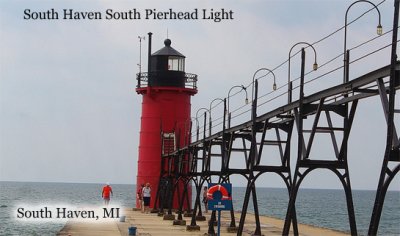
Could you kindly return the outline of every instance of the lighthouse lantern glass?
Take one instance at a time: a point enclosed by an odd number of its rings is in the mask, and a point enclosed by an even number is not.
[[[168,70],[177,71],[184,71],[184,58],[172,56],[171,55],[168,59]]]

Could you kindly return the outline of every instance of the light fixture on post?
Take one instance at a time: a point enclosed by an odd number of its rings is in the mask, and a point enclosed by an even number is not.
[[[186,140],[185,141],[186,145],[189,145],[191,141],[192,134],[191,130],[192,132],[192,122],[193,118],[197,123],[197,119],[196,121],[195,117],[190,117],[186,120],[185,125],[185,137],[188,137],[184,139]]]
[[[383,30],[381,25],[380,23],[377,27],[377,34],[381,36],[383,34]]]
[[[206,109],[208,108],[201,107],[203,108],[199,108],[196,113],[197,130],[197,141],[199,138],[199,126],[198,117],[198,113],[202,110],[204,110],[210,114],[210,110]],[[204,120],[204,130],[206,129],[205,122]],[[204,136],[203,138],[205,138]]]
[[[253,74],[252,85],[252,102],[254,99],[254,94],[255,78],[256,74],[260,71],[265,70],[269,72],[265,75],[265,76],[269,74],[270,72],[273,76],[273,81],[274,79],[273,88],[274,92],[277,88],[276,82],[276,78],[275,75],[272,70],[265,68],[261,68],[259,69]]]
[[[349,9],[354,5],[358,3],[363,2],[371,4],[377,10],[378,14],[378,21],[377,31],[376,31],[378,35],[382,35],[383,31],[381,23],[381,15],[379,10],[377,6],[373,3],[369,1],[365,0],[360,0],[351,4],[347,9],[345,15],[345,20],[344,31],[345,29],[344,38],[344,49],[343,56],[344,54],[343,78],[343,82],[345,83],[349,81],[349,55],[348,56],[349,52],[347,50],[347,18]]]
[[[214,101],[221,101],[223,104],[224,100],[220,98],[216,98],[210,102],[209,113],[210,114],[209,121],[209,134],[211,137],[212,121],[212,117],[211,112],[213,107],[212,106],[212,105]],[[224,110],[224,115],[223,119],[225,119],[225,112]]]
[[[294,48],[298,45],[303,44],[307,45],[307,46],[312,48],[314,52],[314,62],[313,67],[312,67],[315,72],[318,69],[317,56],[315,48],[310,44],[306,42],[299,42],[295,44],[291,47],[291,48],[289,52],[288,63],[288,103],[292,102],[292,83],[290,77],[290,69],[291,53],[293,49]]]
[[[243,90],[244,92],[245,90],[245,104],[248,104],[249,103],[247,90],[245,89],[247,88],[242,85],[239,85],[231,87],[228,93],[227,102],[227,112],[226,112],[228,115],[228,128],[230,128],[230,112],[229,110],[230,106],[229,108],[230,95],[231,91],[235,88],[241,88],[241,90],[239,92]]]
[[[294,110],[297,129],[297,163],[294,177],[293,182],[293,186],[298,186],[301,181],[297,182],[297,177],[301,174],[298,174],[299,168],[299,162],[303,160],[306,155],[305,153],[308,149],[305,149],[303,132],[305,132],[303,129],[303,122],[306,117],[304,110],[305,109],[304,102],[304,90],[305,68],[305,48],[301,47],[301,61],[299,94],[299,98],[296,102],[297,106]],[[293,220],[295,217],[294,202],[290,202],[288,208],[288,210],[286,214],[285,221],[283,228],[282,235],[288,235],[289,233],[290,225],[294,222]],[[315,48],[311,45],[305,42],[301,42],[296,44],[290,49],[289,56],[289,63],[290,61],[290,55],[293,48],[297,45],[302,44],[306,44],[314,50],[315,61],[312,69],[318,69],[316,61],[316,52]],[[296,197],[296,188],[292,188],[290,191],[290,197],[293,193]],[[289,83],[290,81],[290,68],[289,70]],[[323,102],[321,102],[320,105],[321,106]],[[291,114],[289,110],[288,114]],[[297,114],[295,113],[297,109]],[[293,198],[290,199],[293,200]],[[295,224],[292,225],[295,226]]]

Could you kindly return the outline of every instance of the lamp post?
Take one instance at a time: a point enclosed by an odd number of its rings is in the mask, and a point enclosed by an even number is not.
[[[239,86],[235,86],[231,87],[228,93],[227,102],[227,106],[228,122],[228,128],[230,128],[230,119],[231,115],[229,109],[230,108],[229,105],[230,95],[231,91],[235,88],[241,88],[240,92],[241,90],[245,91],[246,96],[245,100],[245,104],[248,104],[248,94],[246,89],[247,88],[242,85],[237,85]]]
[[[298,104],[297,125],[298,134],[297,149],[297,163],[302,160],[304,148],[305,148],[304,143],[303,128],[304,110],[303,106],[304,94],[304,87],[305,65],[305,50],[304,46],[301,50],[301,66],[299,96]],[[291,197],[297,195],[298,188],[296,188],[297,184],[297,173],[292,181],[294,187],[290,189],[290,198],[289,203],[288,210],[286,214],[286,218],[283,229],[282,235],[288,235],[291,222],[294,222],[295,207],[295,197]],[[289,56],[289,75],[288,79],[289,81],[288,85],[290,85],[290,55],[293,48],[297,45],[302,44],[306,44],[310,46],[314,51],[315,61],[313,67],[315,71],[318,67],[316,60],[316,53],[315,48],[311,45],[305,42],[301,42],[296,44],[290,49]],[[291,90],[289,90],[289,102],[291,102]],[[296,171],[298,171],[298,166],[296,166]]]
[[[221,101],[223,104],[224,100],[225,99],[218,98],[216,98],[210,102],[209,113],[210,114],[209,119],[209,134],[211,137],[212,121],[212,117],[211,113],[212,109],[212,105],[214,101]],[[224,114],[223,119],[225,119],[225,108],[224,110]]]
[[[382,35],[383,32],[381,24],[381,15],[379,10],[376,5],[369,1],[365,0],[360,0],[351,4],[346,11],[345,16],[345,22],[344,31],[345,29],[344,38],[344,55],[343,78],[343,82],[345,83],[349,81],[349,51],[348,51],[346,46],[347,40],[347,18],[348,12],[351,7],[357,3],[364,2],[368,3],[374,6],[378,13],[379,21],[377,28],[377,33],[378,35]]]
[[[294,44],[290,50],[289,52],[288,63],[288,103],[292,102],[292,83],[290,79],[290,65],[291,53],[294,47],[295,47],[298,45],[303,44],[307,45],[313,49],[314,53],[314,60],[313,69],[314,71],[318,69],[317,58],[317,56],[315,48],[310,44],[306,42],[299,42],[295,44]]]
[[[138,36],[139,40],[140,47],[139,56],[139,65],[138,63],[139,69],[139,75],[141,72],[141,65],[142,67],[141,60],[141,44],[142,40],[145,40],[145,36]]]
[[[273,90],[276,90],[277,88],[276,83],[276,79],[275,75],[272,70],[265,68],[261,68],[259,69],[253,74],[252,85],[252,102],[254,99],[254,94],[255,78],[256,74],[260,71],[265,70],[269,72],[268,74],[265,75],[268,75],[270,72],[273,76],[273,80],[274,80],[273,86]]]
[[[203,108],[199,108],[196,113],[196,117],[197,131],[197,140],[199,140],[199,129],[198,114],[201,110],[205,110],[206,112],[204,113],[204,138],[205,138],[206,121],[206,113],[207,112],[211,113],[209,112],[211,111],[206,108],[202,107]]]
[[[193,118],[197,123],[197,119],[196,121],[195,117],[189,117],[185,122],[185,136],[186,134],[187,138],[185,138],[185,144],[188,145],[190,144],[192,127],[192,122]]]

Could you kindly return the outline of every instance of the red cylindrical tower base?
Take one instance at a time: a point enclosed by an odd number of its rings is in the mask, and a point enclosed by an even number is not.
[[[177,130],[187,130],[190,126],[190,97],[195,94],[198,90],[185,88],[165,87],[148,87],[144,88],[139,88],[135,91],[143,95],[141,125],[139,150],[137,182],[137,190],[142,184],[149,183],[152,189],[151,194],[151,199],[150,208],[153,208],[162,169],[161,163],[162,155],[162,133],[176,133]],[[175,145],[181,147],[185,144],[185,138],[181,137]],[[177,196],[173,201],[173,207],[178,208],[179,204]],[[180,192],[184,191],[181,185]],[[189,200],[191,199],[191,191],[190,191]],[[139,208],[138,200],[136,204]]]

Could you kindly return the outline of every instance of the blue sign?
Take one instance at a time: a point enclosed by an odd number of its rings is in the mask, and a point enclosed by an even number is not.
[[[228,183],[219,184],[217,183],[209,183],[207,193],[208,205],[208,209],[211,210],[215,210],[219,211],[224,210],[231,210],[232,208],[232,184]]]

